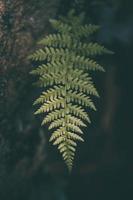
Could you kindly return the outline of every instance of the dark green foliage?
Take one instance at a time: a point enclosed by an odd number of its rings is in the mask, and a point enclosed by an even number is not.
[[[100,97],[90,75],[90,71],[104,71],[103,67],[93,60],[94,56],[99,55],[112,53],[104,47],[96,43],[88,42],[89,36],[98,30],[99,26],[88,24],[90,25],[83,25],[84,16],[82,13],[79,17],[75,16],[74,11],[71,11],[66,18],[61,18],[58,20],[50,20],[51,25],[55,29],[56,33],[50,34],[40,41],[38,45],[42,45],[42,48],[36,51],[36,52],[29,56],[29,58],[35,61],[40,61],[45,64],[42,64],[32,71],[31,73],[39,76],[38,85],[44,89],[40,97],[36,100],[34,104],[41,104],[40,108],[34,114],[41,114],[45,113],[45,116],[42,122],[42,126],[47,123],[49,124],[49,130],[53,129],[53,132],[50,138],[50,142],[57,146],[65,161],[67,165],[69,170],[71,170],[75,153],[75,150],[77,145],[77,141],[83,141],[83,132],[81,128],[86,126],[85,121],[90,123],[90,119],[85,109],[87,107],[95,111],[96,109],[91,96]]]

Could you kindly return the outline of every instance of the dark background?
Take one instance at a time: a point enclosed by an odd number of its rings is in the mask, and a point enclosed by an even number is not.
[[[88,199],[93,200],[104,199],[108,200],[133,199],[133,154],[133,128],[132,107],[133,97],[132,93],[133,55],[133,0],[127,0],[54,0],[1,0],[0,3],[0,200],[57,200],[74,200]],[[76,9],[76,13],[85,12],[86,22],[90,22],[101,25],[101,29],[96,36],[96,40],[115,52],[114,55],[102,57],[101,61],[107,70],[104,74],[97,73],[94,78],[101,97],[98,101],[94,99],[98,110],[96,113],[91,113],[92,124],[85,130],[85,142],[78,145],[74,166],[72,173],[69,175],[60,155],[54,147],[48,143],[49,133],[45,127],[40,127],[41,117],[36,117],[33,115],[34,109],[32,105],[33,102],[40,92],[38,88],[34,87],[32,84],[34,80],[29,73],[32,68],[32,66],[27,59],[28,55],[35,50],[37,40],[48,34],[51,30],[48,20],[65,14],[72,8]]]

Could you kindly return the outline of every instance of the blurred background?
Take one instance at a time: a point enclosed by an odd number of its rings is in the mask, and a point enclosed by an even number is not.
[[[133,0],[27,0],[0,0],[0,200],[67,200],[76,200],[87,199],[91,200],[106,199],[106,200],[133,199],[133,186],[133,125],[132,108],[133,96],[132,92],[133,60]],[[49,23],[49,18],[55,18],[61,15],[65,15],[73,7],[77,13],[85,12],[86,22],[97,24],[101,26],[99,33],[95,36],[97,41],[116,53],[114,55],[103,57],[100,62],[105,66],[106,74],[99,73],[95,75],[94,79],[101,97],[99,100],[94,99],[98,111],[95,113],[91,113],[92,124],[86,128],[84,139],[84,143],[78,145],[74,167],[70,176],[57,150],[48,141],[49,133],[45,127],[40,127],[41,117],[37,117],[33,115],[34,109],[32,103],[40,93],[39,89],[33,86],[34,79],[29,73],[32,68],[31,63],[27,60],[27,56],[35,50],[37,41],[42,37],[48,34],[51,30]]]

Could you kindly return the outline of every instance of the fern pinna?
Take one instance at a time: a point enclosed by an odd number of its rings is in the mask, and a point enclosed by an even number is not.
[[[50,20],[51,25],[55,30],[55,34],[50,34],[41,40],[39,43],[42,47],[31,55],[29,57],[34,61],[38,62],[43,63],[36,68],[31,73],[39,76],[38,85],[44,90],[40,96],[33,104],[39,104],[41,105],[35,114],[40,114],[45,113],[42,125],[49,123],[49,130],[54,129],[50,138],[50,142],[53,142],[53,145],[57,145],[59,150],[62,155],[69,170],[71,170],[75,153],[75,150],[77,145],[77,141],[83,141],[83,132],[80,127],[86,127],[85,121],[90,123],[90,119],[88,114],[85,109],[87,107],[95,111],[96,109],[94,104],[90,96],[94,96],[99,97],[98,93],[93,83],[92,79],[90,75],[90,71],[104,71],[103,67],[93,60],[93,56],[101,55],[105,53],[112,53],[102,46],[96,43],[91,42],[87,42],[90,35],[97,31],[100,27],[96,25],[83,25],[83,15],[76,16],[72,10],[67,17],[63,17],[58,20]]]

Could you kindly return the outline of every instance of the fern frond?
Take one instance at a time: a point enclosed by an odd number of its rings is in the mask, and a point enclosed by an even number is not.
[[[64,133],[65,135],[65,129],[66,128],[62,127],[53,132],[52,136],[51,136],[49,141],[50,141],[53,142],[51,141],[58,139],[56,138],[60,138],[60,135],[61,137]]]
[[[40,50],[36,50],[36,52],[27,57],[30,59],[36,61],[42,61],[46,59],[46,55],[44,51],[42,50],[44,49],[38,49]]]
[[[90,123],[90,119],[88,115],[82,107],[80,106],[69,104],[68,105],[68,109],[69,113],[73,114],[75,116],[80,118],[81,119],[86,121]]]
[[[70,26],[67,24],[66,24],[59,20],[51,19],[49,20],[53,28],[56,30],[60,33],[69,33],[71,30],[71,26]]]
[[[58,33],[59,34],[51,34],[47,36],[38,42],[38,44],[43,45],[50,47],[61,48],[69,48],[71,45],[72,44],[72,40],[70,36],[66,34],[62,34]]]
[[[72,132],[67,132],[69,140],[70,139],[76,140],[84,142],[83,138],[80,136]]]
[[[64,109],[58,109],[60,110],[55,110],[47,114],[47,116],[43,119],[42,124],[43,125],[47,123],[51,122],[62,117],[64,118],[66,114],[66,110]]]
[[[48,101],[41,106],[35,113],[35,114],[39,114],[51,111],[54,109],[57,109],[62,107],[63,109],[65,106],[65,102],[63,98],[61,97],[53,99],[49,101]]]
[[[50,124],[49,129],[51,129],[56,128],[61,126],[65,126],[64,118],[60,118],[56,120],[55,120]]]
[[[72,62],[75,68],[78,67],[80,69],[88,70],[93,71],[100,71],[104,72],[105,71],[103,67],[95,61],[92,59],[86,58],[83,56],[76,56],[72,58]]]
[[[50,20],[51,25],[55,29],[55,33],[47,36],[39,41],[40,49],[35,51],[29,58],[34,61],[41,61],[41,65],[31,71],[31,74],[39,76],[38,77],[37,85],[43,89],[41,95],[35,100],[34,105],[39,104],[39,107],[35,113],[36,114],[44,114],[44,117],[42,121],[42,125],[49,124],[48,130],[53,130],[50,138],[50,142],[57,146],[69,170],[72,169],[73,162],[78,141],[83,141],[83,132],[82,128],[86,126],[86,122],[91,123],[89,115],[86,108],[96,111],[95,105],[93,101],[92,96],[100,97],[91,76],[91,71],[99,71],[104,72],[104,68],[91,57],[99,55],[113,53],[98,43],[88,42],[88,37],[99,29],[99,26],[95,25],[84,25],[83,23],[84,13],[77,17],[72,10],[66,18],[62,17],[58,20]]]
[[[70,81],[69,79],[69,83],[67,85],[67,89],[74,89],[78,91],[78,89],[80,93],[81,92],[92,95],[99,97],[99,95],[94,85],[91,80],[89,81],[83,81],[82,79],[80,80],[75,79]]]
[[[97,25],[94,25],[90,24],[88,25],[83,25],[85,26],[82,25],[78,26],[76,30],[76,35],[79,37],[87,37],[96,32],[101,28]]]
[[[75,45],[75,48],[78,53],[85,56],[93,56],[105,54],[112,54],[113,52],[107,49],[103,46],[98,44],[99,43],[88,43],[90,44],[83,43],[79,42],[81,43],[78,43],[78,45]]]
[[[95,105],[94,104],[90,98],[91,97],[89,97],[82,93],[78,93],[74,91],[69,91],[66,98],[67,103],[72,102],[78,103],[78,104],[83,106],[88,107],[96,111]]]
[[[67,123],[71,123],[71,124],[81,127],[79,126],[86,127],[86,125],[87,124],[83,123],[83,121],[78,118],[74,116],[68,115],[68,113],[66,117],[67,119]]]
[[[83,134],[82,130],[77,126],[67,122],[66,125],[67,130],[70,131],[74,131],[72,132]]]
[[[61,96],[62,95],[64,95],[64,87],[62,86],[54,86],[53,88],[49,89],[45,92],[43,92],[41,96],[34,102],[34,105],[39,104],[43,104],[43,103],[57,98]]]
[[[65,82],[65,72],[63,71],[59,73],[58,74],[54,73],[51,72],[51,74],[47,74],[40,77],[37,83],[40,87],[53,86],[51,85],[58,84],[62,84],[60,83],[64,84]]]

